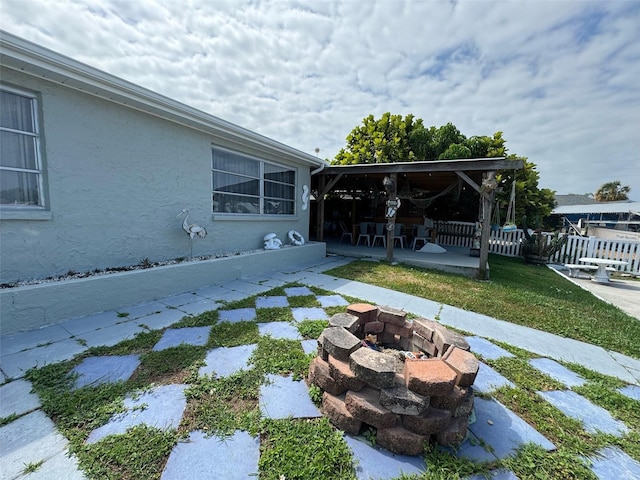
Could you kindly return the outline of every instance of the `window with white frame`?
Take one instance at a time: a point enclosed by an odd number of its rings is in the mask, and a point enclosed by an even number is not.
[[[212,157],[213,213],[220,213],[270,215],[293,215],[295,211],[295,189],[296,173],[295,169],[256,159],[225,150],[212,148]]]
[[[25,207],[30,206],[44,207],[42,187],[42,169],[40,156],[36,98],[30,94],[1,86],[0,91],[0,205]]]

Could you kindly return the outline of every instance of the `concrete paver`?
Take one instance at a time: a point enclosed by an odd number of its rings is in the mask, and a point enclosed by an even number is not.
[[[422,474],[427,469],[424,460],[420,456],[416,457],[394,454],[386,450],[373,447],[363,439],[358,439],[347,435],[344,437],[347,444],[350,448],[356,461],[356,476],[358,480],[385,480],[391,478],[396,478],[403,474],[407,475]]]
[[[292,308],[292,313],[294,318],[297,322],[301,322],[305,320],[330,320],[324,309],[317,307],[299,307],[297,308]]]
[[[295,381],[290,377],[284,377],[277,375],[267,375],[267,385],[262,385],[260,389],[260,408],[263,417],[274,419],[295,418],[311,418],[320,417],[321,413],[311,400],[308,393],[308,387],[304,381]]]
[[[530,365],[570,388],[584,385],[587,382],[579,375],[553,360],[545,358],[536,358],[529,361]]]
[[[473,385],[474,390],[484,393],[489,393],[504,386],[515,387],[515,386],[511,381],[507,379],[492,368],[484,363],[480,362],[479,370]]]
[[[289,306],[288,298],[285,296],[273,296],[269,297],[260,297],[256,298],[256,308],[281,308]]]
[[[171,329],[167,329],[163,334],[157,344],[153,347],[152,351],[160,351],[166,349],[183,345],[204,346],[208,341],[211,330],[211,327],[206,326],[204,327],[192,327]]]
[[[4,354],[1,359],[2,370],[7,377],[16,379],[24,376],[26,371],[34,367],[41,367],[48,364],[55,363],[73,358],[76,355],[86,350],[86,347],[82,345],[73,339],[66,339],[44,346],[39,347],[4,356]]]
[[[627,385],[627,386],[619,388],[618,391],[622,394],[632,399],[634,399],[640,401],[640,386],[632,385]]]
[[[495,360],[504,357],[514,357],[513,354],[489,341],[481,337],[475,336],[468,336],[464,338],[468,343],[473,353],[482,355],[483,358],[489,360]]]
[[[28,412],[36,409],[41,406],[39,397],[35,394],[31,393],[32,385],[29,381],[23,379],[19,379],[0,386],[0,418],[8,417],[11,415],[22,415]]]
[[[297,328],[288,322],[271,322],[269,323],[262,323],[258,324],[259,333],[264,336],[269,334],[272,338],[277,339],[302,340]]]
[[[140,364],[140,359],[139,355],[131,354],[133,355],[87,357],[82,362],[71,370],[70,375],[77,375],[75,386],[76,389],[91,385],[95,386],[106,383],[112,383],[128,380]]]
[[[127,321],[95,330],[82,333],[77,335],[78,340],[83,341],[85,346],[88,348],[100,346],[112,346],[125,340],[134,338],[137,334],[143,331],[142,327],[137,323],[133,321]]]
[[[606,480],[615,479],[618,480],[637,480],[640,476],[640,463],[630,457],[627,454],[616,447],[607,447],[597,452],[597,457],[591,459],[593,463],[592,470],[600,480]]]
[[[235,323],[243,321],[256,321],[256,308],[239,308],[241,309],[225,310],[220,310],[219,321],[222,322],[226,322]]]
[[[214,374],[218,377],[224,377],[232,375],[243,369],[248,369],[248,360],[256,348],[254,343],[249,345],[242,345],[234,347],[222,347],[216,348],[208,352],[204,360],[204,364],[199,370],[199,375],[210,375]]]

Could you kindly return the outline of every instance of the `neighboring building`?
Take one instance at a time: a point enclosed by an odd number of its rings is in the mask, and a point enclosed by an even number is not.
[[[592,194],[556,194],[555,197],[557,207],[569,206],[578,205],[588,205],[600,203],[594,199]]]
[[[264,235],[274,231],[284,242],[288,231],[295,230],[308,237],[310,220],[305,197],[313,170],[324,167],[324,161],[6,33],[0,32],[1,153],[0,160],[0,227],[1,263],[0,283],[59,275],[71,270],[79,272],[137,264],[144,260],[163,261],[190,256],[204,256],[262,248]],[[191,239],[181,228],[182,220],[176,216],[187,207],[191,212],[190,222],[201,224],[209,232],[206,238]]]
[[[584,205],[573,205],[557,206],[551,214],[560,217],[565,228],[573,233],[621,240],[640,241],[640,202],[622,201],[624,202],[600,202]]]

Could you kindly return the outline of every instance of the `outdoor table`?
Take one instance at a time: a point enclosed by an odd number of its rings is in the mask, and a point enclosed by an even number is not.
[[[609,283],[609,278],[607,274],[606,267],[611,266],[628,265],[627,261],[598,258],[586,257],[579,258],[580,263],[581,262],[596,264],[598,268],[591,280],[595,282],[605,284]]]

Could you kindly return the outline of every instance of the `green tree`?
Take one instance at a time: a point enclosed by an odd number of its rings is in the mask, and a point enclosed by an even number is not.
[[[387,113],[377,120],[371,115],[363,119],[362,125],[355,127],[347,137],[347,144],[336,156],[332,164],[348,165],[355,164],[418,161],[449,160],[467,158],[490,158],[503,157],[509,159],[524,159],[524,169],[516,172],[516,223],[521,226],[524,215],[528,218],[529,226],[540,227],[555,205],[554,192],[548,189],[540,189],[538,185],[539,177],[535,164],[528,162],[526,158],[508,153],[502,131],[495,132],[493,136],[472,136],[467,138],[452,122],[439,127],[425,127],[422,119],[417,119],[411,114],[404,116]],[[444,217],[470,220],[477,212],[477,202],[476,193],[463,193],[457,202],[452,202],[446,198],[438,199],[434,205]],[[507,170],[497,174],[503,190],[498,196],[503,223],[510,197],[515,172]]]
[[[604,184],[598,189],[594,196],[595,200],[600,202],[619,201],[628,200],[628,194],[630,190],[630,186],[622,186],[620,181],[612,181]]]

